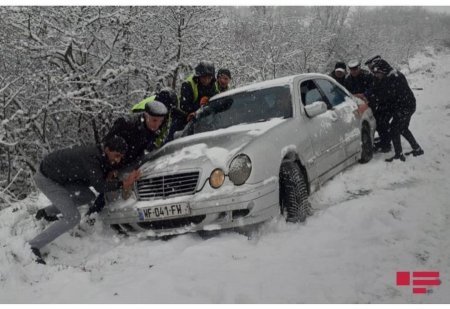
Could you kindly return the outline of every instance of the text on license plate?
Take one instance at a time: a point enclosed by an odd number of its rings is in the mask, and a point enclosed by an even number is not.
[[[155,206],[146,208],[138,209],[139,218],[140,220],[157,219],[175,217],[189,215],[190,213],[190,209],[188,203],[176,203],[171,205]]]

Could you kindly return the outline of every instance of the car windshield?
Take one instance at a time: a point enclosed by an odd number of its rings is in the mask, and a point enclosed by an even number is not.
[[[240,93],[220,98],[209,102],[208,106],[203,107],[194,121],[189,124],[184,135],[188,135],[220,129],[236,125],[253,123],[266,121],[273,118],[285,118],[292,117],[292,104],[290,90],[289,86],[281,86]]]

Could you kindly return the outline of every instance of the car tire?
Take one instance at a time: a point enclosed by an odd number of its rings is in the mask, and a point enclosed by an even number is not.
[[[373,155],[373,147],[372,140],[370,134],[370,130],[366,127],[368,126],[364,126],[361,133],[361,143],[362,147],[361,156],[359,163],[363,164],[368,162],[372,159]]]
[[[307,216],[311,214],[311,206],[308,199],[308,191],[304,176],[298,165],[294,162],[285,162],[281,165],[280,172],[280,203],[281,213],[285,218],[287,222],[301,222],[305,221]]]

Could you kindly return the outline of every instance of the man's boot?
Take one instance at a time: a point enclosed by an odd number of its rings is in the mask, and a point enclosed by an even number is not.
[[[39,249],[37,248],[32,247],[31,250],[32,252],[36,257],[35,261],[36,263],[46,265],[46,263],[44,259],[42,257]]]
[[[407,156],[412,154],[414,157],[419,156],[424,154],[424,152],[422,148],[420,146],[419,148],[411,150],[411,151],[405,153],[406,156],[407,154]]]
[[[404,155],[402,154],[404,153],[399,153],[401,154],[396,154],[395,156],[385,159],[385,162],[391,162],[395,160],[400,160],[404,162],[406,159]]]
[[[35,217],[37,220],[41,220],[43,217],[46,221],[50,222],[58,220],[58,217],[56,216],[47,215],[45,209],[39,209],[36,214]]]

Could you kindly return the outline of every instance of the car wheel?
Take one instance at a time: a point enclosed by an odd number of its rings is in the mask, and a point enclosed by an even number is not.
[[[297,164],[293,162],[285,162],[281,165],[280,172],[280,202],[281,212],[287,222],[301,222],[305,221],[307,216],[311,214],[311,206],[308,200],[308,191],[304,176]]]
[[[373,155],[373,149],[372,140],[370,134],[370,130],[365,126],[362,130],[361,134],[361,138],[362,148],[361,157],[359,161],[361,163],[366,163],[370,161],[372,159]]]

